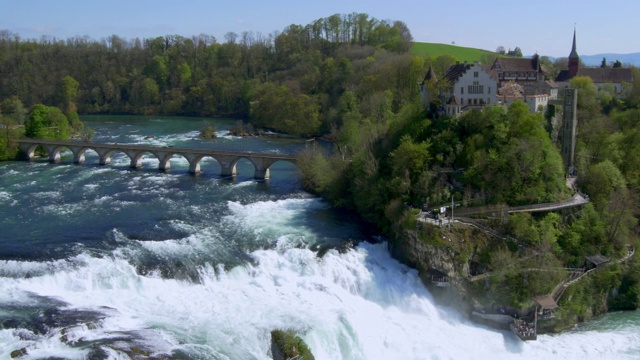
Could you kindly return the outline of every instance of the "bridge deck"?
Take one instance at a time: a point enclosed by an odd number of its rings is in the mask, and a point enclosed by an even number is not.
[[[294,162],[297,160],[296,156],[282,154],[261,152],[220,150],[206,149],[188,148],[168,146],[154,146],[137,144],[107,143],[96,143],[88,141],[72,141],[50,140],[24,138],[18,140],[18,143],[38,145],[54,145],[66,147],[82,147],[91,149],[95,148],[119,150],[129,150],[149,152],[156,152],[160,151],[181,154],[202,154],[210,156],[220,155],[235,156],[241,156],[239,157],[250,156],[256,158],[263,158],[287,160]]]
[[[96,143],[88,141],[67,141],[23,138],[18,141],[19,147],[25,154],[27,159],[33,158],[35,150],[40,145],[48,152],[50,162],[60,162],[60,152],[66,147],[74,154],[74,163],[81,163],[85,161],[85,152],[89,149],[97,152],[100,158],[100,165],[110,164],[112,152],[119,151],[125,153],[131,160],[130,167],[137,168],[142,167],[141,158],[147,153],[152,153],[159,161],[159,169],[165,171],[170,169],[171,158],[177,155],[183,156],[189,163],[189,173],[200,173],[200,163],[203,158],[210,157],[214,159],[220,164],[222,177],[236,176],[236,165],[241,158],[249,160],[255,167],[254,178],[259,179],[269,179],[269,168],[276,162],[282,160],[297,164],[297,157],[293,155],[248,151],[247,152],[209,149],[186,148],[167,146],[160,147],[137,144],[122,144]]]

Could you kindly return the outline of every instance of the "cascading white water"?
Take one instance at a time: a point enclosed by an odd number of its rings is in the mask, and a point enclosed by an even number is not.
[[[113,256],[98,258],[84,254],[70,260],[47,264],[3,263],[2,293],[0,302],[29,302],[29,293],[62,301],[68,309],[96,311],[106,316],[95,325],[73,327],[65,331],[66,343],[60,339],[61,329],[55,329],[31,341],[19,340],[4,330],[0,338],[7,350],[19,343],[35,356],[57,356],[67,358],[81,358],[87,353],[66,344],[115,337],[122,333],[135,334],[136,343],[159,354],[181,349],[195,357],[241,359],[268,359],[269,331],[278,328],[291,329],[301,334],[318,359],[442,359],[577,358],[589,355],[599,358],[624,358],[624,350],[638,351],[640,334],[623,331],[595,336],[592,332],[573,333],[551,336],[540,336],[538,342],[523,343],[511,334],[481,327],[468,323],[453,311],[436,306],[414,270],[405,267],[389,257],[385,244],[363,244],[343,254],[331,249],[320,259],[312,249],[281,246],[275,249],[255,250],[250,255],[254,263],[229,269],[206,264],[199,267],[200,282],[161,278],[158,274],[139,275],[134,267],[116,251]],[[248,205],[229,204],[235,215],[234,219],[253,219],[244,223],[248,231],[272,231],[287,239],[291,232],[287,227],[288,213],[319,206],[316,199],[294,199],[275,202],[261,202]],[[171,253],[184,257],[201,243],[202,248],[210,239],[204,235],[173,242],[169,250],[151,241],[141,243],[146,248],[167,255]],[[28,278],[17,276],[21,273],[32,272],[39,275]]]

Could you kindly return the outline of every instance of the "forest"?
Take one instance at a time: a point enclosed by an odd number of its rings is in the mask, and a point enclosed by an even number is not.
[[[114,35],[96,42],[87,38],[25,40],[7,30],[0,33],[0,159],[16,156],[10,140],[16,136],[63,138],[73,135],[91,136],[77,115],[99,113],[210,116],[232,116],[249,122],[252,126],[308,137],[321,137],[335,144],[332,154],[310,149],[300,156],[303,186],[339,206],[356,212],[394,242],[409,228],[415,229],[415,208],[454,200],[474,205],[501,204],[517,205],[559,201],[572,195],[565,184],[565,168],[543,113],[530,113],[525,103],[517,102],[508,107],[494,106],[464,113],[460,118],[449,118],[433,112],[419,101],[418,84],[431,64],[439,77],[458,59],[446,54],[433,58],[411,54],[412,35],[402,21],[382,21],[361,13],[325,17],[306,25],[291,25],[274,34],[227,33],[223,44],[208,34],[186,38],[178,35],[128,40]],[[614,258],[624,253],[627,244],[637,245],[640,180],[640,73],[634,68],[635,84],[628,84],[623,99],[605,90],[599,92],[589,78],[574,77],[571,86],[579,89],[577,163],[579,189],[590,196],[591,202],[579,211],[564,216],[554,213],[539,215],[512,215],[493,225],[521,243],[495,242],[476,251],[478,265],[497,274],[514,305],[548,288],[543,275],[523,277],[516,269],[531,266],[580,266],[587,255],[600,254]],[[599,308],[626,309],[640,306],[640,266],[635,259],[633,265],[623,270],[616,266],[601,287],[606,304],[593,300],[577,313]],[[437,242],[438,232],[426,231],[418,234],[423,242]],[[613,283],[619,290],[616,297],[606,295]]]

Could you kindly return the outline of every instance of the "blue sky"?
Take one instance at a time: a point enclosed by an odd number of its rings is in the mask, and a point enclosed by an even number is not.
[[[96,40],[114,34],[129,39],[137,37],[144,38],[173,34],[189,37],[203,33],[215,36],[219,42],[225,42],[224,33],[250,31],[265,35],[282,30],[289,24],[306,25],[314,20],[335,14],[366,13],[375,18],[405,21],[412,33],[415,41],[443,43],[494,50],[500,45],[508,49],[519,46],[525,55],[534,54],[568,57],[575,23],[578,35],[578,53],[584,55],[603,53],[625,53],[640,52],[640,0],[620,0],[608,5],[602,0],[537,0],[533,1],[495,0],[489,2],[429,0],[323,0],[319,1],[299,0],[108,0],[99,2],[90,0],[0,0],[0,28],[17,33],[23,38],[39,38],[44,35],[65,39],[70,37],[87,35]]]

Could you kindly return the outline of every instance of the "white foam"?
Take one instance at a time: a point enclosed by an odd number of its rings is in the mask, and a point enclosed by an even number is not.
[[[243,139],[243,137],[239,136],[231,135],[229,131],[227,130],[223,130],[221,131],[217,131],[216,133],[216,137],[221,138],[232,140],[241,139]]]
[[[5,260],[0,261],[0,277],[9,277],[14,278],[25,277],[40,276],[57,270],[74,268],[81,263],[80,259],[75,258],[70,260],[59,260],[44,262],[27,261]],[[6,294],[0,294],[0,300],[6,300],[2,296]]]
[[[317,359],[514,359],[637,359],[640,352],[640,323],[608,331],[589,330],[573,331],[557,335],[540,335],[538,341],[523,343],[511,333],[482,328],[468,322],[455,312],[436,306],[415,270],[407,268],[391,258],[384,243],[374,245],[365,243],[346,253],[330,250],[321,258],[305,247],[317,234],[305,225],[310,211],[325,209],[329,206],[318,198],[304,198],[250,203],[226,202],[228,214],[221,219],[222,225],[251,233],[264,243],[276,244],[275,248],[250,251],[251,263],[231,268],[224,265],[207,263],[196,267],[201,282],[162,278],[157,274],[140,275],[129,260],[148,250],[162,259],[180,259],[187,263],[197,263],[198,255],[211,250],[212,243],[224,244],[217,227],[174,220],[165,225],[191,235],[166,241],[131,241],[118,229],[112,231],[113,238],[120,247],[112,253],[99,257],[82,254],[71,259],[47,262],[0,261],[0,313],[4,303],[28,305],[34,303],[32,294],[53,298],[66,303],[65,310],[91,310],[105,313],[106,318],[95,326],[77,325],[66,331],[68,340],[100,340],[124,333],[136,334],[144,346],[164,355],[181,348],[198,358],[266,359],[270,345],[269,332],[275,328],[294,329],[308,343]],[[27,348],[30,358],[86,358],[87,352],[60,341],[59,328],[50,333],[25,340],[14,331],[0,330],[0,358],[7,358],[12,350]],[[173,176],[140,174],[131,179],[129,193],[162,192]],[[116,208],[130,203],[103,196],[70,206],[51,205],[43,207],[45,212],[84,211],[96,206]],[[190,205],[187,210],[198,214],[210,210],[206,205]],[[105,349],[111,358],[127,358],[124,351]]]
[[[73,204],[63,204],[61,205],[53,204],[41,206],[35,209],[36,213],[40,213],[58,215],[70,215],[78,213],[82,211],[85,207],[79,203]]]
[[[38,192],[32,193],[32,196],[36,198],[45,199],[53,199],[60,198],[62,194],[58,191],[48,191],[46,192]]]
[[[9,193],[4,191],[0,191],[0,201],[9,201],[12,197],[13,196]]]
[[[231,201],[227,202],[228,207],[232,213],[227,219],[238,223],[244,224],[245,227],[257,229],[262,228],[266,225],[271,224],[287,224],[291,219],[305,211],[310,210],[328,208],[328,204],[322,200],[317,198],[305,198],[303,199],[286,199],[274,201],[266,201],[247,204]]]
[[[139,144],[143,144],[155,146],[167,146],[175,144],[179,142],[183,142],[201,138],[200,137],[200,132],[196,130],[183,133],[164,135],[151,136],[138,133],[131,133],[127,134],[128,142]]]
[[[233,359],[250,357],[265,358],[269,347],[269,332],[276,328],[292,329],[301,334],[318,359],[422,359],[426,357],[441,359],[484,359],[625,358],[624,350],[637,349],[640,339],[637,331],[602,333],[588,332],[539,337],[538,342],[522,343],[512,334],[481,328],[467,322],[455,313],[435,306],[431,297],[422,285],[416,272],[399,264],[388,255],[385,244],[365,244],[345,254],[330,250],[322,259],[309,249],[261,250],[251,253],[254,264],[224,270],[223,266],[205,265],[200,268],[202,283],[197,283],[139,275],[128,262],[118,257],[95,258],[83,256],[86,265],[79,268],[61,267],[53,273],[25,279],[0,279],[0,289],[5,293],[29,292],[69,302],[69,308],[102,310],[106,307],[111,309],[98,329],[77,328],[76,335],[88,339],[106,337],[115,332],[135,332],[159,351],[169,353],[172,348],[197,349],[208,357],[217,352]],[[34,354],[66,354],[66,345],[46,338],[34,345]],[[189,248],[198,242],[154,244],[168,252]],[[67,355],[72,358],[80,353],[75,350]]]

